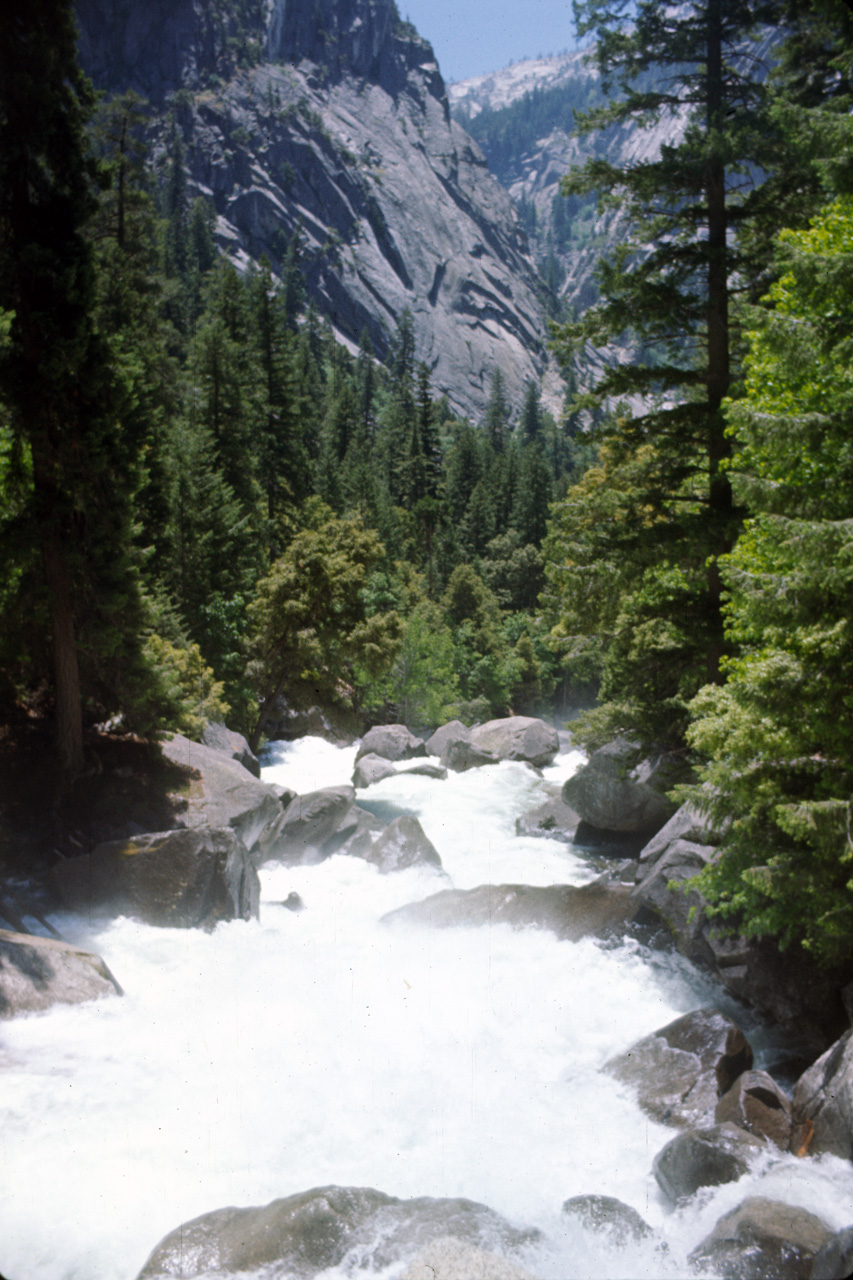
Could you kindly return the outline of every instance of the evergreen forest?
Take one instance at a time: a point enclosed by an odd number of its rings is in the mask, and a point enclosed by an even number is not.
[[[534,383],[521,404],[509,404],[500,367],[482,371],[490,396],[481,422],[457,417],[418,359],[410,314],[399,315],[388,360],[380,364],[366,339],[351,352],[306,302],[298,232],[277,275],[264,260],[242,273],[215,248],[213,207],[190,195],[178,124],[154,162],[147,104],[131,94],[98,99],[76,63],[74,16],[65,0],[33,0],[0,16],[0,720],[49,719],[65,788],[83,771],[92,732],[199,735],[207,720],[227,720],[257,747],[284,715],[319,706],[360,725],[397,720],[419,726],[588,707],[576,730],[590,750],[620,735],[671,762],[672,784],[726,831],[722,855],[702,874],[700,888],[721,920],[835,963],[853,956],[853,443],[853,96],[853,14],[843,0],[710,0],[669,8],[647,0],[576,0],[578,32],[592,40],[604,95],[558,106],[587,135],[616,126],[644,129],[670,112],[686,119],[683,136],[654,159],[615,169],[602,151],[565,178],[560,233],[570,242],[572,210],[619,206],[632,230],[598,268],[599,303],[552,331],[570,393],[559,417],[545,411]],[[588,353],[621,343],[637,357],[609,363],[595,386],[585,380]],[[538,120],[555,105],[546,93],[517,110]],[[500,145],[510,168],[518,148],[511,117]]]

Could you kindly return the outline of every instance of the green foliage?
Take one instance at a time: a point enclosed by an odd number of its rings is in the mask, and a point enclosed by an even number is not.
[[[456,657],[453,635],[437,606],[430,601],[421,600],[406,620],[399,650],[390,669],[385,676],[367,686],[364,705],[368,709],[377,710],[388,708],[404,723],[426,726],[437,726],[452,718],[459,698],[459,682],[455,667]]]
[[[144,654],[149,670],[149,701],[148,712],[157,731],[175,731],[199,741],[209,721],[222,721],[229,715],[230,707],[223,697],[223,684],[215,680],[212,670],[205,665],[198,645],[193,643],[181,648],[158,634],[151,634],[145,642]],[[156,689],[156,700],[150,696]]]

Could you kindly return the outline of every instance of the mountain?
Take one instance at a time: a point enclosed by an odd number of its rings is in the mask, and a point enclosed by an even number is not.
[[[154,127],[155,155],[164,156],[173,115],[182,136],[191,193],[213,201],[218,243],[241,268],[265,255],[279,271],[293,233],[299,232],[309,297],[352,349],[366,330],[378,355],[384,355],[404,309],[413,314],[417,358],[429,364],[434,392],[444,392],[457,412],[481,416],[495,366],[502,369],[510,401],[520,407],[528,380],[546,378],[546,401],[558,399],[560,385],[545,349],[547,294],[531,258],[528,241],[510,197],[489,171],[481,150],[451,116],[445,87],[430,45],[399,18],[393,0],[316,0],[303,6],[280,0],[77,0],[81,61],[97,87],[113,92],[131,88],[145,95],[160,114]]]

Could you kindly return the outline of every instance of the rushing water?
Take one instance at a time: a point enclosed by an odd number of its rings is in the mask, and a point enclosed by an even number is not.
[[[463,1196],[486,1203],[518,1224],[540,1226],[550,1241],[524,1262],[542,1280],[685,1275],[685,1257],[723,1213],[751,1193],[802,1204],[838,1228],[853,1221],[853,1173],[846,1161],[769,1156],[737,1184],[705,1192],[675,1212],[662,1200],[651,1172],[652,1157],[674,1134],[641,1113],[629,1091],[598,1070],[608,1058],[685,1011],[721,1000],[721,994],[680,959],[638,945],[558,942],[550,933],[499,926],[445,929],[378,924],[383,913],[442,889],[492,883],[584,883],[595,874],[577,851],[556,841],[515,837],[515,817],[542,800],[542,781],[526,766],[506,763],[437,781],[398,774],[358,796],[384,819],[414,812],[441,855],[444,871],[420,868],[386,876],[358,859],[337,856],[317,866],[262,868],[261,921],[222,924],[212,933],[151,928],[124,918],[99,927],[71,915],[56,920],[65,935],[102,953],[126,990],[126,996],[3,1023],[0,1038],[0,1270],[10,1280],[132,1280],[157,1241],[180,1222],[224,1205],[254,1205],[324,1184],[371,1186],[396,1196]],[[588,1192],[615,1196],[635,1207],[667,1239],[669,1251],[633,1246],[628,1254],[560,1219],[564,1199]],[[301,792],[350,780],[355,751],[307,739],[272,750],[263,776]],[[580,757],[568,755],[545,774],[554,780],[568,776]],[[295,889],[306,904],[297,915],[279,905]],[[748,1027],[754,1045],[770,1044],[759,1027]]]

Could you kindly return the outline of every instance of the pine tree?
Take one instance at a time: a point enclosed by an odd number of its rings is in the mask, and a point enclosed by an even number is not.
[[[507,439],[509,420],[509,408],[506,398],[504,379],[500,368],[496,367],[493,373],[490,388],[490,394],[484,420],[484,433],[495,454],[503,452]]]

